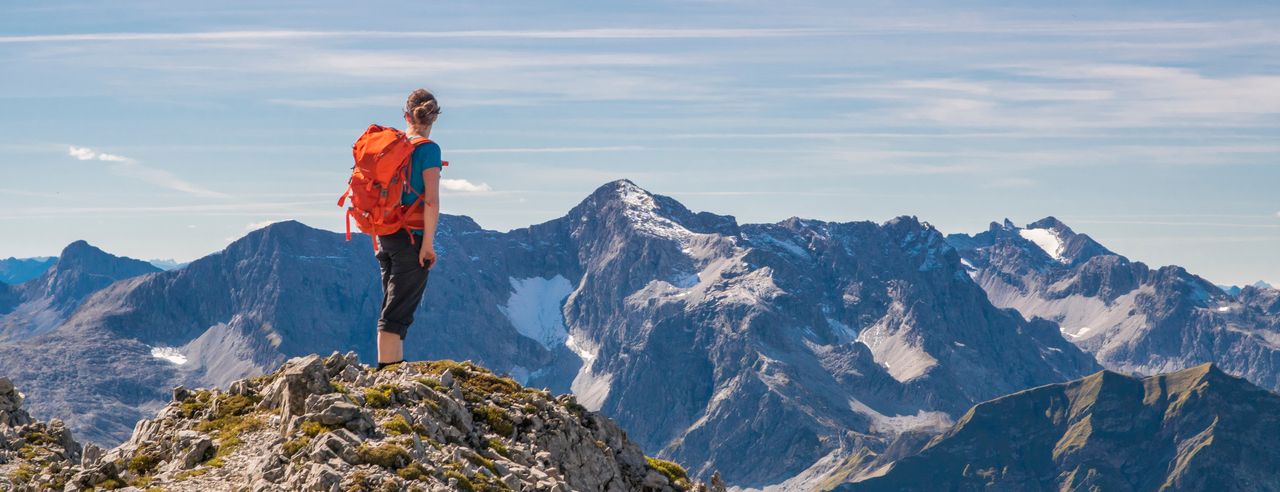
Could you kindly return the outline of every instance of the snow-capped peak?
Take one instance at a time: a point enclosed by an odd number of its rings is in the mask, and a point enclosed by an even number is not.
[[[1054,230],[1048,229],[1022,229],[1018,231],[1020,236],[1035,244],[1051,257],[1057,261],[1064,263],[1068,261],[1064,258],[1065,244],[1061,237]]]
[[[633,224],[638,231],[656,237],[684,241],[692,237],[693,232],[681,224],[661,212],[657,197],[626,179],[613,182],[618,197],[623,207],[624,216]]]

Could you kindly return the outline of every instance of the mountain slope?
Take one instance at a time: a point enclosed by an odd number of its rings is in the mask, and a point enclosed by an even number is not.
[[[6,259],[0,259],[0,283],[13,285],[20,284],[37,277],[55,263],[57,257],[23,258],[10,257]]]
[[[472,364],[449,361],[413,362],[378,372],[357,363],[355,353],[324,358],[314,355],[292,359],[271,375],[234,381],[227,389],[173,389],[173,399],[151,419],[141,420],[127,442],[107,451],[92,445],[82,449],[57,421],[47,425],[26,417],[7,379],[0,379],[0,416],[11,407],[16,418],[0,419],[0,432],[14,438],[0,440],[0,486],[6,490],[113,489],[125,485],[174,491],[232,490],[551,490],[648,491],[708,490],[704,485],[691,483],[680,466],[646,457],[611,420],[583,410],[571,396],[553,397],[545,391],[527,389]]]
[[[1040,387],[977,405],[948,431],[932,440],[919,455],[900,460],[879,477],[844,486],[840,490],[878,491],[947,490],[1203,490],[1246,491],[1280,490],[1280,448],[1275,447],[1273,436],[1280,432],[1280,397],[1206,364],[1166,375],[1137,379],[1105,371],[1074,382]]]
[[[1009,222],[991,225],[988,231],[972,236],[957,234],[947,237],[970,266],[971,274],[984,289],[994,305],[1016,309],[1029,318],[1038,317],[1058,322],[1069,341],[1094,354],[1105,367],[1116,371],[1150,374],[1175,370],[1209,362],[1269,389],[1280,389],[1280,308],[1275,303],[1276,295],[1272,289],[1245,287],[1238,295],[1229,295],[1209,282],[1174,265],[1155,269],[1107,250],[1086,235],[1076,233],[1056,219],[1047,218],[1020,229]]]
[[[1013,391],[1088,374],[1098,369],[1092,358],[1064,340],[1051,322],[1026,322],[1015,312],[995,308],[966,274],[959,257],[934,228],[909,217],[884,223],[837,223],[792,219],[775,224],[739,224],[731,217],[691,212],[679,203],[622,180],[603,185],[562,218],[505,233],[482,229],[467,217],[443,216],[435,243],[440,257],[405,348],[408,359],[471,359],[527,385],[576,394],[582,405],[616,419],[644,449],[691,465],[697,477],[719,470],[730,484],[756,487],[780,483],[829,458],[884,446],[902,432],[940,430],[972,404]],[[366,237],[347,243],[338,235],[287,221],[267,227],[181,269],[120,281],[92,297],[56,330],[0,350],[0,371],[41,397],[32,403],[36,415],[63,415],[71,427],[90,440],[108,445],[128,436],[127,424],[163,404],[171,384],[220,385],[273,368],[291,355],[354,349],[364,360],[373,360],[373,328],[380,296],[376,266]],[[110,369],[90,371],[76,360],[103,360]]]
[[[7,304],[0,300],[0,340],[12,340],[25,338],[45,333],[55,328],[90,295],[118,280],[160,271],[146,262],[111,255],[83,241],[76,241],[67,246],[52,265],[37,277],[19,285],[11,287],[11,299]]]

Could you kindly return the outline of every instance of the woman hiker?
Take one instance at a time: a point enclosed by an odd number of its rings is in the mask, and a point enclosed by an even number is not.
[[[390,234],[377,236],[378,250],[375,257],[379,260],[384,298],[377,326],[378,370],[404,361],[403,344],[406,333],[413,320],[414,313],[423,296],[431,267],[435,264],[436,258],[433,241],[439,217],[439,183],[442,164],[440,147],[429,140],[416,146],[411,155],[408,188],[402,193],[401,204],[412,207],[408,212],[408,226]],[[404,111],[407,128],[405,132],[412,142],[418,139],[427,139],[440,112],[438,103],[434,95],[425,89],[417,89],[409,95]]]

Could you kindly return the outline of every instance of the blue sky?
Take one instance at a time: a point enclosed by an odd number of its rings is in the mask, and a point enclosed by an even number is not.
[[[1179,264],[1220,284],[1280,280],[1280,8],[1260,2],[1205,6],[1187,2],[1056,3],[902,3],[704,1],[596,2],[380,2],[383,11],[346,2],[209,2],[51,2],[6,2],[0,20],[0,165],[7,239],[0,243],[0,257],[51,255],[80,237],[119,255],[189,260],[219,249],[260,224],[289,218],[336,231],[343,226],[335,202],[348,173],[351,141],[371,122],[399,124],[404,95],[420,85],[437,92],[444,110],[434,136],[450,162],[444,211],[472,216],[485,227],[504,230],[559,217],[598,185],[623,176],[696,209],[735,215],[742,222],[772,222],[792,216],[843,221],[916,215],[947,232],[975,232],[1006,216],[1021,224],[1052,214],[1121,253],[1154,265]]]

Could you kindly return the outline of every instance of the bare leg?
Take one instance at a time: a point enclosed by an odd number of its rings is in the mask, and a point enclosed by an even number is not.
[[[400,362],[403,358],[403,341],[398,334],[382,331],[377,331],[378,362],[383,363]]]

